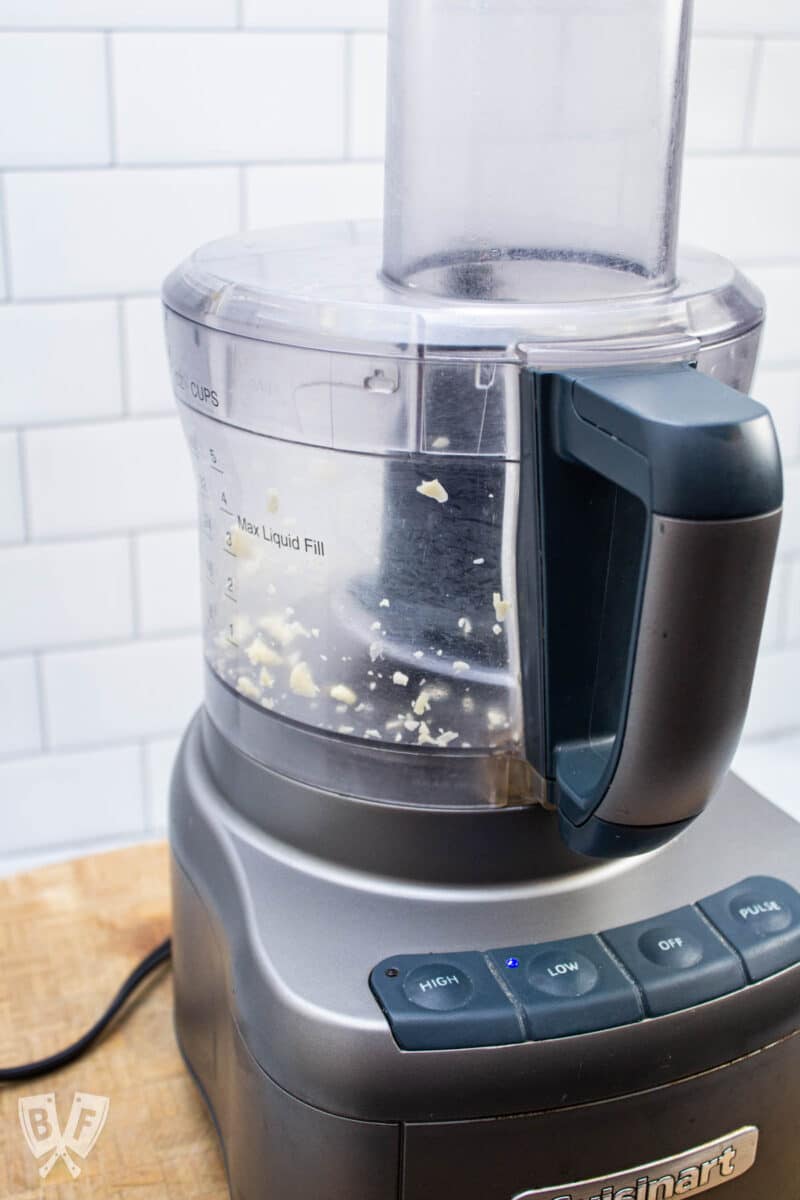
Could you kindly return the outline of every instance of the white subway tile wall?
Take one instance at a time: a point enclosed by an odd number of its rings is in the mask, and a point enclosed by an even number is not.
[[[119,417],[122,413],[122,385],[118,311],[116,302],[109,300],[64,304],[9,304],[0,306],[0,426],[26,427],[70,421]]]
[[[4,806],[0,872],[72,852],[152,835],[165,827],[168,780],[181,731],[201,695],[193,481],[169,386],[158,291],[162,276],[196,244],[251,227],[379,214],[382,200],[386,0],[0,0],[0,110],[14,117],[0,124],[0,805]],[[754,392],[774,413],[786,464],[786,517],[748,723],[748,742],[800,731],[800,342],[800,4],[794,0],[697,0],[681,236],[731,254],[766,293],[770,315]]]
[[[26,755],[40,750],[41,744],[41,724],[39,710],[39,693],[36,662],[33,656],[0,657],[0,770],[5,759],[10,756]]]

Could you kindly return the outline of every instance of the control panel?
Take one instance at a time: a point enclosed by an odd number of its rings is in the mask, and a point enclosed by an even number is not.
[[[614,929],[558,941],[452,954],[399,955],[379,963],[370,974],[370,986],[390,1025],[397,1044],[404,1050],[457,1049],[543,1040],[608,1029],[675,1012],[727,995],[800,962],[800,894],[786,883],[768,877],[752,877],[692,905]]]

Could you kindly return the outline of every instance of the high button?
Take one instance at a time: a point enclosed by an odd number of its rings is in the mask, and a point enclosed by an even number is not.
[[[525,1040],[521,1018],[491,972],[482,954],[473,951],[449,955],[400,955],[386,960],[373,969],[370,978],[370,985],[389,1022],[398,1045],[405,1050],[451,1049],[517,1043]]]

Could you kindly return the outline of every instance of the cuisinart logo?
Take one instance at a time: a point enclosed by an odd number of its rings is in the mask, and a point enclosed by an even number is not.
[[[676,1197],[694,1197],[740,1177],[753,1166],[757,1154],[758,1130],[751,1125],[716,1141],[661,1161],[630,1169],[614,1175],[556,1187],[536,1188],[517,1193],[512,1200],[672,1200]]]

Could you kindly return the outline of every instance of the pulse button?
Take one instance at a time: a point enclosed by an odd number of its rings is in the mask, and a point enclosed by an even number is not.
[[[793,918],[791,909],[773,895],[751,892],[734,898],[729,906],[732,917],[738,923],[751,929],[760,937],[781,932],[792,924]]]
[[[456,966],[445,962],[437,962],[414,969],[406,975],[403,984],[403,991],[411,1003],[430,1010],[443,1011],[457,1009],[468,1003],[474,991],[471,981],[465,973]]]
[[[794,889],[784,882],[768,877],[753,877],[699,902],[699,906],[707,917],[739,952],[751,981],[757,982],[800,961],[800,897]]]

